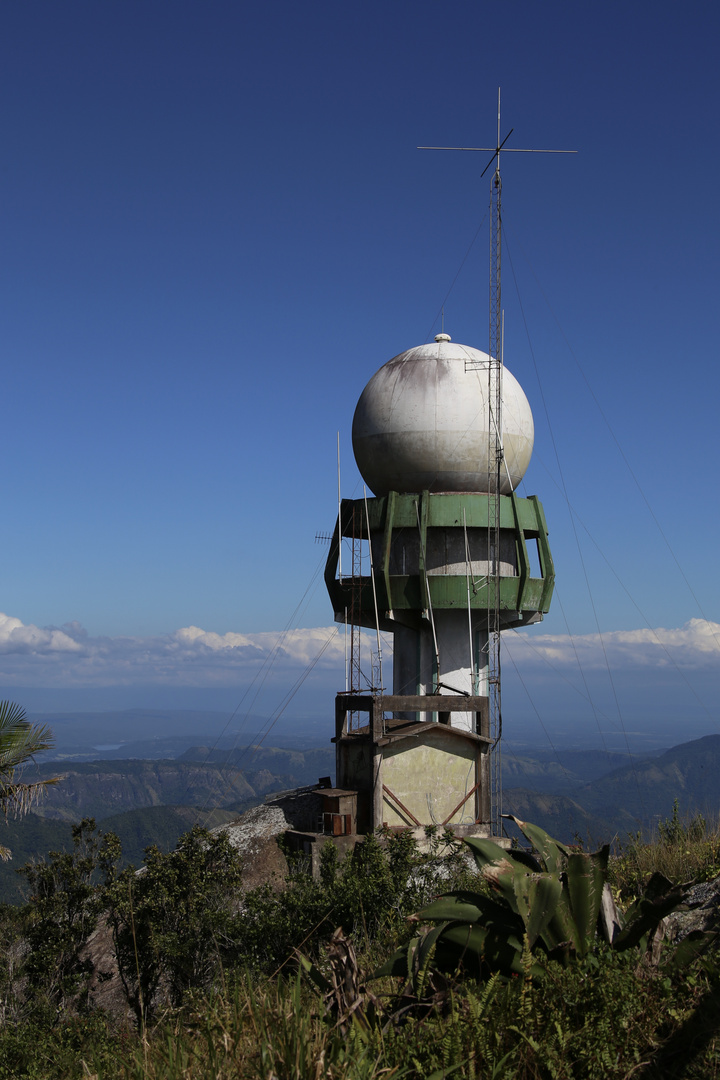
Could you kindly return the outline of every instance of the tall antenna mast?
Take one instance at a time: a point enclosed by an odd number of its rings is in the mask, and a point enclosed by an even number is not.
[[[501,673],[500,650],[501,645],[500,600],[501,563],[500,546],[501,475],[504,457],[502,431],[503,318],[501,289],[502,233],[500,155],[505,152],[532,153],[576,153],[572,150],[542,150],[510,148],[505,145],[513,132],[512,128],[501,142],[501,93],[498,87],[496,143],[494,147],[417,147],[421,149],[487,152],[493,154],[482,172],[481,179],[493,164],[490,197],[490,272],[489,279],[488,462],[487,586],[488,590],[487,615],[488,646],[487,669],[491,746],[490,774],[491,778],[490,822],[492,833],[498,836],[501,832],[502,798],[500,742],[502,734]],[[478,361],[467,361],[466,370],[480,367]]]
[[[488,473],[487,579],[488,584],[487,624],[488,638],[487,679],[492,746],[490,760],[491,786],[491,826],[493,834],[500,835],[502,816],[501,751],[502,721],[500,647],[500,486],[503,457],[502,430],[502,340],[501,256],[502,244],[500,152],[500,87],[498,98],[496,151],[494,157],[495,167],[491,182],[489,311],[488,430]]]

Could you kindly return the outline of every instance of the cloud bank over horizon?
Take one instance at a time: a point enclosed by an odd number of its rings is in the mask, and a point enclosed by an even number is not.
[[[9,685],[34,685],[69,687],[150,684],[197,687],[234,686],[246,683],[271,662],[281,670],[302,668],[314,662],[324,670],[343,664],[344,646],[336,627],[244,634],[232,632],[220,634],[193,626],[183,627],[167,635],[151,636],[91,637],[78,622],[41,628],[0,613],[0,682]]]
[[[617,665],[624,669],[632,667],[649,668],[685,667],[692,668],[717,668],[720,663],[720,624],[693,617],[680,628],[644,628],[625,631],[613,631],[577,636],[550,634],[527,635],[520,632],[503,635],[503,641],[516,662],[543,662],[553,666],[571,666],[594,669]]]
[[[249,682],[271,665],[277,677],[295,678],[311,664],[337,682],[344,671],[345,646],[342,632],[335,626],[300,628],[284,632],[236,633],[221,634],[194,626],[184,627],[166,635],[152,636],[93,637],[77,622],[41,628],[0,612],[0,682],[6,686],[91,687],[147,684],[198,687],[239,686]],[[506,632],[502,638],[513,663],[525,671],[541,668],[597,670],[608,667],[623,673],[677,668],[720,671],[720,624],[693,618],[682,627],[628,630],[577,636],[538,633]],[[386,636],[386,658],[392,654],[390,638]]]

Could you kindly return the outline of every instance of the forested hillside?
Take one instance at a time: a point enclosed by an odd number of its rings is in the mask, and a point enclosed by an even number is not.
[[[126,859],[140,865],[145,847],[153,843],[167,851],[196,820],[212,826],[230,820],[274,791],[316,783],[320,776],[334,776],[334,749],[330,746],[302,750],[273,747],[234,750],[194,746],[176,760],[126,760],[50,763],[26,774],[28,780],[61,773],[64,778],[26,821],[9,821],[6,841],[13,851],[13,862],[0,866],[0,899],[16,901],[19,897],[16,865],[69,844],[69,823],[93,816],[104,830],[119,833]],[[708,736],[677,746],[650,758],[632,759],[616,754],[571,751],[526,753],[521,756],[506,752],[503,759],[504,790],[503,809],[525,820],[535,821],[563,841],[572,842],[577,836],[596,844],[643,831],[650,835],[658,820],[670,816],[676,798],[681,816],[700,814],[714,821],[720,809],[720,736]]]
[[[224,752],[199,747],[175,761],[131,760],[53,763],[26,772],[27,779],[38,779],[61,774],[62,782],[49,789],[37,811],[42,817],[73,821],[91,815],[99,821],[111,815],[152,806],[183,805],[211,808],[224,807],[233,808],[261,798],[270,791],[318,782],[319,775],[331,775],[334,770],[334,750],[293,751],[271,748],[237,754],[234,759]]]
[[[14,853],[11,862],[0,863],[0,901],[16,903],[22,899],[21,884],[15,868],[52,850],[66,850],[70,844],[70,824],[92,816],[104,832],[114,831],[122,841],[123,863],[143,864],[145,848],[154,844],[166,852],[174,847],[179,837],[197,822],[209,828],[226,823],[260,801],[270,792],[317,782],[319,776],[334,774],[334,750],[290,751],[270,747],[244,756],[255,768],[246,771],[226,761],[227,753],[215,752],[213,761],[208,763],[209,750],[199,747],[185,755],[187,759],[167,761],[127,760],[47,764],[26,772],[25,779],[40,779],[59,774],[64,778],[51,789],[33,813],[20,820],[9,819],[4,840]]]
[[[641,831],[651,835],[658,821],[670,816],[676,799],[681,818],[691,818],[698,813],[714,822],[720,814],[720,735],[712,735],[680,744],[650,758],[632,758],[619,768],[614,768],[586,783],[568,783],[568,776],[562,776],[558,785],[563,794],[552,794],[547,771],[540,769],[531,774],[533,787],[506,788],[504,792],[504,809],[526,819],[535,821],[556,834],[562,840],[571,841],[576,834],[599,842]],[[603,760],[611,760],[618,755],[596,754],[596,768],[602,768]]]

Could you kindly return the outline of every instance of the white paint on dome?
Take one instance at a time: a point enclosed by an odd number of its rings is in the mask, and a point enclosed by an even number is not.
[[[488,461],[489,441],[489,358],[485,352],[446,339],[449,335],[437,335],[444,339],[405,351],[387,362],[370,380],[357,403],[352,432],[355,460],[366,484],[377,497],[393,490],[401,492],[434,491],[487,492],[495,489],[494,476],[489,476]],[[508,494],[518,486],[529,464],[535,439],[531,408],[516,378],[504,367],[502,387],[502,434],[505,456],[501,477],[501,493]]]

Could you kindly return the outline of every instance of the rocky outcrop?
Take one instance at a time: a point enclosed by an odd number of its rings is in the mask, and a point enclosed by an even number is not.
[[[234,821],[216,830],[225,832],[242,857],[242,881],[244,890],[250,890],[264,884],[280,885],[287,873],[287,861],[277,841],[290,827],[280,806],[264,804],[252,808]]]
[[[267,884],[280,890],[287,874],[287,862],[277,840],[293,827],[296,820],[305,820],[312,812],[313,800],[306,797],[308,792],[281,792],[276,798],[251,809],[228,824],[220,826],[214,832],[224,831],[242,857],[242,892]],[[117,964],[111,930],[107,918],[103,916],[84,947],[81,958],[90,961],[92,972],[89,997],[92,1005],[103,1009],[117,1021],[132,1025],[134,1021],[132,1012],[128,1006]]]
[[[672,942],[680,942],[693,931],[713,931],[720,928],[720,875],[712,881],[701,883],[690,888],[685,896],[682,908],[670,914],[666,920],[666,939]]]
[[[312,832],[316,829],[322,809],[321,798],[314,789],[300,788],[268,796],[264,804],[252,808],[230,823],[218,828],[226,833],[243,858],[243,889],[248,890],[264,884],[280,887],[287,874],[287,860],[277,841],[287,832],[295,830]]]
[[[117,963],[112,934],[107,916],[103,915],[99,919],[96,927],[89,937],[80,955],[81,960],[91,962],[91,975],[89,989],[89,1003],[92,1008],[102,1009],[117,1022],[133,1027],[134,1023],[133,1013],[128,1004]]]

